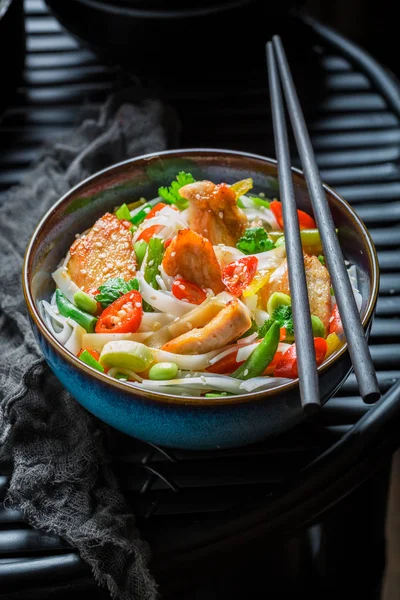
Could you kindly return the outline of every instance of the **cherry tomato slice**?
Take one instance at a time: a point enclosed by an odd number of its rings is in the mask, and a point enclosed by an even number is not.
[[[152,226],[147,228],[142,231],[138,237],[136,241],[137,241],[143,240],[147,242],[163,227],[159,225],[154,225]]]
[[[304,211],[298,209],[297,211],[300,229],[316,229],[316,224],[314,219]],[[284,227],[282,209],[282,203],[274,199],[270,204],[270,208],[274,215],[279,225],[283,229]]]
[[[181,300],[185,300],[190,303],[199,305],[205,300],[207,296],[203,289],[202,289],[194,283],[188,281],[181,278],[177,278],[173,283],[171,289],[173,294],[177,299]]]
[[[95,329],[95,333],[134,333],[139,329],[143,314],[142,303],[142,297],[138,291],[132,290],[116,300],[103,311],[98,320]]]
[[[343,333],[343,327],[338,308],[337,304],[335,304],[333,310],[331,318],[329,325],[329,333],[334,333],[339,334]]]
[[[236,362],[237,351],[235,351],[222,358],[214,364],[207,367],[206,371],[211,373],[222,374],[227,374],[231,373],[237,369],[245,361]]]
[[[283,355],[276,365],[274,372],[274,377],[297,378],[298,376],[298,370],[296,350],[295,344],[292,344]],[[323,338],[314,338],[314,346],[317,366],[319,366],[324,360],[327,350],[327,341]]]
[[[242,294],[243,290],[251,283],[257,270],[258,264],[258,259],[253,256],[241,258],[227,265],[222,272],[222,281],[230,293],[238,297]]]

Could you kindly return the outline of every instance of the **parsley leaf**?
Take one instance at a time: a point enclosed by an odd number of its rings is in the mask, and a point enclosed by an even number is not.
[[[259,327],[258,334],[260,338],[264,338],[266,334],[270,328],[274,321],[272,320],[274,319],[268,319]]]
[[[272,316],[272,320],[277,321],[280,325],[280,327],[286,328],[286,334],[292,336],[294,333],[293,319],[292,312],[292,307],[289,305],[279,305],[273,312]]]
[[[255,254],[267,251],[272,249],[275,247],[273,242],[269,238],[267,233],[263,227],[256,228],[251,228],[246,230],[241,238],[237,241],[236,247],[244,253],[247,254]]]
[[[188,201],[180,196],[179,192],[180,188],[188,184],[196,182],[191,174],[181,171],[176,177],[176,181],[173,181],[169,187],[159,187],[158,192],[159,196],[163,198],[166,203],[175,205],[181,210],[185,209],[188,205]]]
[[[124,294],[132,290],[139,290],[139,283],[136,278],[126,281],[120,277],[111,278],[99,287],[99,293],[95,297],[96,301],[100,303],[103,309],[107,307]]]

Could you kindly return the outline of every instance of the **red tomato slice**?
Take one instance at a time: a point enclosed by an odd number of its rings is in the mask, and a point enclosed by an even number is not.
[[[147,242],[163,227],[159,225],[154,225],[152,226],[147,228],[142,231],[138,237],[136,241],[137,241],[143,240]]]
[[[276,365],[274,372],[274,377],[297,378],[298,376],[298,371],[296,349],[295,343],[294,345],[293,343],[283,355]],[[314,338],[314,346],[317,366],[319,366],[323,361],[325,357],[327,349],[327,341],[323,338]]]
[[[139,329],[142,318],[143,311],[142,306],[142,297],[138,291],[132,290],[116,300],[103,311],[97,322],[95,329],[95,333],[134,333]]]
[[[298,209],[297,211],[300,229],[316,229],[316,224],[314,219],[304,211]],[[270,204],[270,208],[274,215],[279,225],[283,229],[284,227],[282,209],[282,203],[274,199]]]
[[[201,304],[205,300],[207,296],[203,289],[191,282],[180,278],[176,278],[172,285],[172,292],[175,297],[180,300],[185,300],[193,304]]]
[[[237,352],[233,351],[233,352],[222,358],[214,364],[210,366],[206,369],[207,372],[219,374],[227,374],[231,373],[237,369],[245,361],[237,362],[236,361]]]
[[[251,283],[257,270],[258,264],[258,259],[253,256],[241,258],[227,265],[222,272],[222,281],[230,293],[238,297],[242,294],[243,290]]]
[[[263,373],[263,375],[266,375],[273,376],[274,374],[275,367],[282,357],[283,356],[283,352],[279,351],[277,351],[274,356],[272,361],[271,362],[267,367]]]
[[[338,308],[337,304],[335,304],[333,310],[329,325],[329,333],[334,333],[338,334],[338,335],[343,333],[343,327]]]
[[[145,220],[149,219],[153,217],[161,210],[165,207],[167,206],[167,204],[162,202],[160,202],[154,206],[147,214],[145,218]]]

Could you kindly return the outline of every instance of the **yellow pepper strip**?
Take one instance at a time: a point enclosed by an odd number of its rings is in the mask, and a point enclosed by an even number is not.
[[[248,179],[241,180],[235,183],[230,186],[232,190],[236,193],[236,198],[237,200],[240,196],[244,195],[253,188],[253,179],[251,178],[246,178]]]
[[[332,333],[327,336],[326,340],[327,344],[327,350],[325,358],[327,358],[337,350],[340,346],[342,342],[336,333]]]
[[[270,276],[270,271],[269,270],[265,271],[260,271],[253,279],[249,285],[245,288],[243,292],[243,296],[246,297],[252,296],[256,294],[262,288],[268,283]]]

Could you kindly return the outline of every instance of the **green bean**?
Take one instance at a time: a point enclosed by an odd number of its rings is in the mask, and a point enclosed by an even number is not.
[[[82,291],[79,291],[74,294],[73,299],[77,307],[82,310],[91,314],[96,314],[97,310],[97,302],[94,297]]]
[[[325,338],[326,333],[324,325],[320,319],[316,316],[315,315],[311,315],[311,319],[313,335],[315,337],[320,337]]]
[[[176,363],[170,362],[161,362],[153,365],[150,369],[148,375],[149,379],[154,380],[165,380],[174,379],[177,375],[178,371],[178,367]]]
[[[290,296],[284,293],[280,292],[274,292],[268,300],[267,305],[267,311],[272,318],[273,313],[278,307],[283,305],[286,306],[291,306],[291,300]]]
[[[154,237],[149,240],[148,246],[146,266],[144,272],[144,279],[155,289],[160,289],[156,278],[159,274],[159,267],[162,261],[163,256],[164,252],[164,244],[162,239]]]
[[[131,215],[128,206],[124,202],[118,209],[115,214],[116,214],[117,218],[121,220],[131,220]]]
[[[247,359],[231,376],[242,380],[250,379],[261,375],[272,360],[276,352],[280,338],[280,326],[278,322],[273,322],[267,333],[261,342],[256,347]]]
[[[151,209],[151,206],[148,204],[144,204],[143,208],[132,217],[130,219],[133,225],[138,225],[142,223]]]
[[[134,249],[135,253],[138,263],[139,267],[140,267],[143,261],[147,249],[148,243],[144,240],[140,240],[134,243]]]
[[[85,312],[78,308],[67,299],[58,288],[56,291],[56,303],[60,314],[66,317],[69,317],[75,321],[85,329],[89,333],[93,333],[97,322],[97,318]]]
[[[90,366],[101,372],[104,372],[104,369],[100,363],[85,349],[79,356],[79,359],[83,362],[89,366]]]

